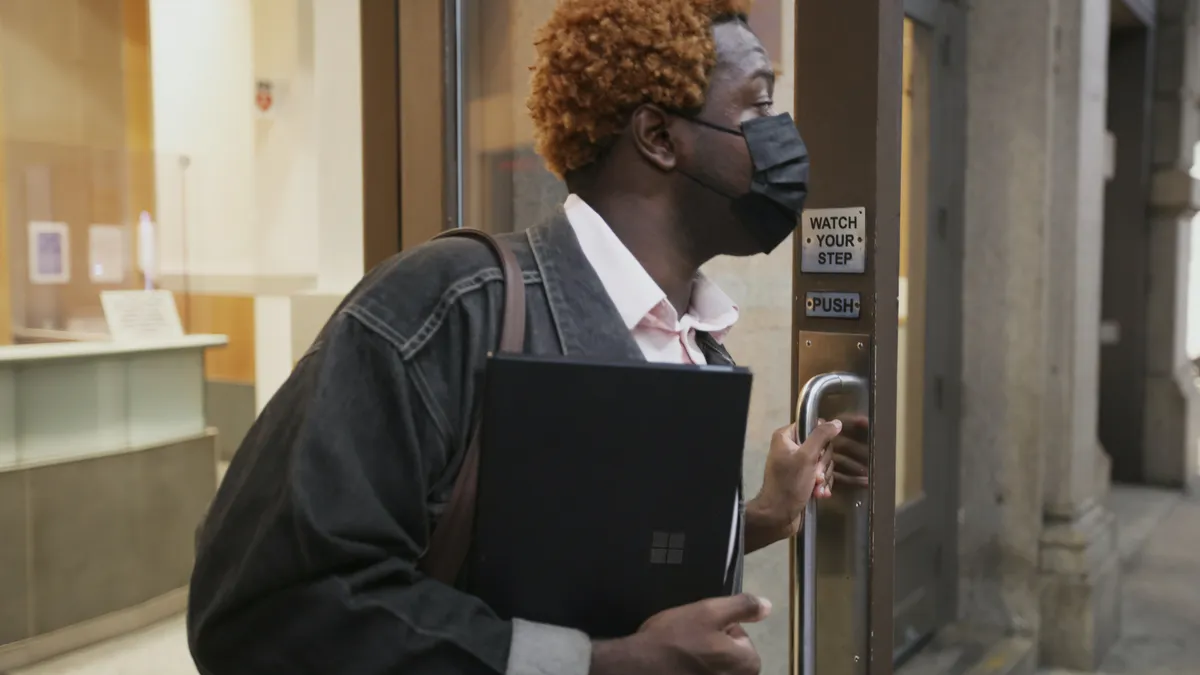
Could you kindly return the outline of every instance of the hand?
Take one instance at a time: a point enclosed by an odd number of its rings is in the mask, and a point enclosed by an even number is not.
[[[750,552],[795,534],[799,531],[805,507],[810,496],[827,496],[827,484],[832,478],[830,443],[841,433],[842,421],[821,422],[802,445],[797,443],[795,425],[777,430],[773,436],[767,459],[763,485],[759,495],[747,504],[746,525],[746,551]]]
[[[847,415],[839,418],[843,425],[843,432],[834,439],[832,445],[832,456],[833,473],[826,487],[831,488],[833,483],[843,483],[858,488],[868,488],[869,460],[869,419],[863,415]]]
[[[768,601],[746,594],[712,599],[665,611],[649,619],[634,636],[617,640],[596,642],[593,647],[590,675],[658,675],[662,673],[685,675],[759,675],[761,663],[756,651],[740,624],[762,621],[769,614],[771,606]]]

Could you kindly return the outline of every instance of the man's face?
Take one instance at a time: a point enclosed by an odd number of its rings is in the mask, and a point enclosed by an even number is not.
[[[742,195],[749,191],[753,168],[745,140],[741,137],[682,120],[672,126],[679,137],[678,151],[680,167],[726,195],[707,188],[694,181],[687,181],[685,200],[699,222],[723,249],[721,253],[736,255],[751,255],[760,251],[760,247],[733,212],[729,195]],[[733,21],[718,24],[713,28],[718,62],[711,75],[704,107],[696,117],[703,121],[732,129],[739,129],[743,121],[775,115],[773,100],[775,77],[771,62],[761,43],[743,22]]]

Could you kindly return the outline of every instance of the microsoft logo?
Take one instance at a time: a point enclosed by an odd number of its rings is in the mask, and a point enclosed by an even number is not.
[[[651,564],[666,564],[675,565],[682,564],[683,560],[685,537],[684,533],[653,532],[650,560]]]

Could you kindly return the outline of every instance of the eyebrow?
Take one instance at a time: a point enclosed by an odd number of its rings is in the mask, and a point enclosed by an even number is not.
[[[771,68],[763,66],[765,67],[757,68],[751,75],[751,79],[763,78],[769,85],[773,87],[776,81],[776,72]]]

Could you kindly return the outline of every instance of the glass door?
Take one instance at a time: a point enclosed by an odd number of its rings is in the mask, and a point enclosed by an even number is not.
[[[961,172],[952,169],[961,159],[961,111],[953,103],[961,91],[953,50],[958,48],[959,10],[928,0],[906,0],[903,43],[900,253],[897,401],[895,564],[895,644],[897,659],[905,658],[955,615],[955,540],[957,504],[957,388],[960,346],[961,256],[957,237],[961,197]]]
[[[897,401],[894,642],[898,659],[904,658],[955,616],[957,600],[958,412],[961,335],[961,232],[965,129],[964,10],[959,3],[936,0],[905,0],[903,52],[902,175]],[[553,10],[556,0],[408,0],[394,4],[396,92],[387,98],[400,118],[395,140],[399,158],[391,185],[400,185],[399,214],[405,248],[459,223],[496,232],[520,230],[540,222],[565,196],[565,187],[543,167],[533,150],[532,127],[525,109],[535,30]],[[782,16],[795,15],[795,0],[780,1]],[[779,51],[794,49],[785,39]]]

